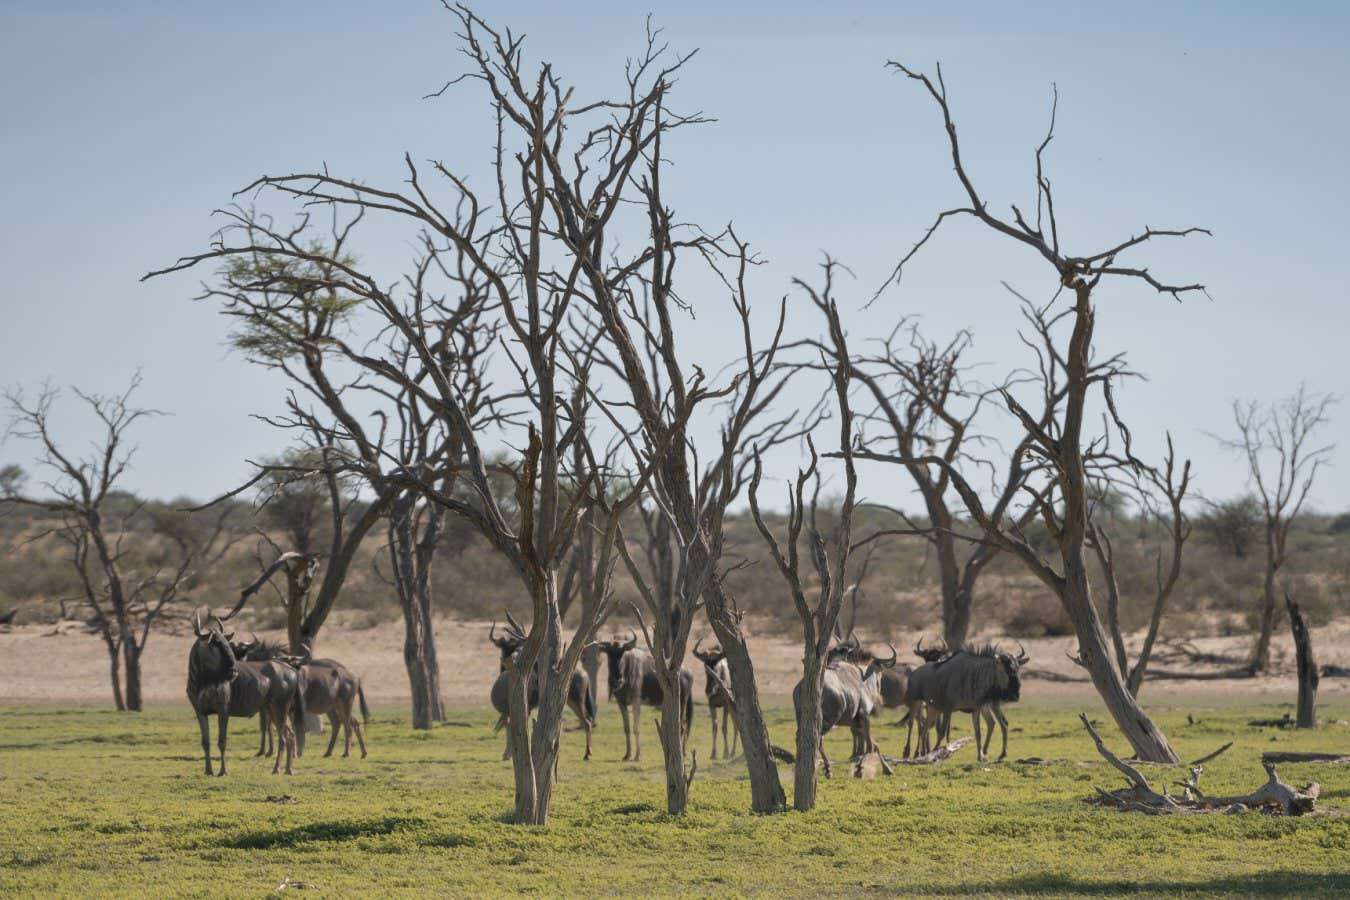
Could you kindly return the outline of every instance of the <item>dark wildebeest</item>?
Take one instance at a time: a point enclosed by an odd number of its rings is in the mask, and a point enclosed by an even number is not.
[[[599,649],[607,656],[609,697],[619,703],[625,731],[626,749],[624,760],[640,761],[640,708],[643,703],[659,708],[663,704],[664,692],[656,670],[655,661],[649,650],[636,648],[637,638],[635,631],[628,641],[613,639],[599,644]],[[682,747],[687,738],[693,714],[693,675],[682,669],[679,676],[681,692],[681,723],[680,732]]]
[[[369,722],[369,713],[360,679],[339,663],[330,659],[300,661],[290,655],[286,647],[279,643],[255,638],[251,641],[234,645],[237,659],[253,661],[286,660],[299,667],[307,714],[328,716],[331,731],[330,742],[324,756],[332,756],[340,729],[345,733],[344,757],[349,756],[352,734],[354,730],[364,759],[367,754],[361,722]],[[257,756],[270,756],[272,752],[272,719],[264,710],[260,718],[260,747]],[[297,755],[302,755],[305,743],[305,729],[301,729]],[[358,703],[361,711],[361,721],[356,720],[352,707]]]
[[[500,715],[494,730],[500,730],[509,720],[509,675],[507,668],[510,661],[527,640],[526,635],[508,614],[508,626],[501,637],[497,637],[495,621],[490,628],[489,638],[501,651],[499,675],[492,685],[490,696],[493,707]],[[566,703],[577,717],[584,732],[586,745],[583,760],[590,760],[592,751],[592,734],[596,713],[589,675],[584,668],[577,666],[568,685]],[[537,675],[532,674],[527,689],[528,708],[532,710],[537,707],[539,696]],[[502,760],[510,759],[511,742],[508,734]]]
[[[831,765],[825,752],[823,737],[837,725],[848,725],[855,733],[854,748],[865,754],[876,751],[886,774],[893,774],[892,769],[871,738],[870,717],[880,704],[879,673],[895,664],[898,655],[892,645],[890,659],[871,658],[865,663],[858,661],[859,649],[857,641],[851,638],[830,649],[822,677],[821,704],[821,738],[819,745],[825,777],[831,777]],[[801,722],[801,698],[803,683],[799,681],[792,691],[796,721]]]
[[[910,757],[915,727],[919,729],[919,739],[915,751],[916,755],[925,755],[933,749],[929,736],[929,731],[939,725],[940,716],[924,700],[937,663],[951,655],[944,642],[924,648],[922,636],[914,650],[915,655],[924,660],[924,664],[909,670],[906,675],[903,704],[907,708],[906,716],[900,721],[908,723],[907,741],[903,752],[904,759]]]
[[[721,711],[721,727],[723,758],[729,760],[736,750],[739,733],[732,709],[734,697],[731,693],[731,678],[729,665],[720,646],[709,650],[700,650],[701,638],[692,650],[692,654],[702,662],[705,668],[705,695],[710,713],[712,729],[712,759],[717,759],[718,712]],[[728,748],[728,719],[732,724],[730,747]]]
[[[229,716],[251,717],[263,711],[278,725],[279,743],[273,774],[278,772],[281,760],[280,747],[286,750],[286,774],[292,774],[292,758],[296,751],[296,728],[302,731],[305,707],[303,694],[300,690],[300,676],[295,668],[283,661],[237,661],[230,644],[231,635],[226,635],[218,620],[203,630],[199,615],[194,614],[193,625],[197,639],[189,653],[187,695],[198,717],[207,776],[212,774],[208,717],[212,712],[218,716],[218,745],[220,753],[220,775],[226,775],[226,750]]]
[[[1014,656],[992,643],[960,650],[943,659],[919,668],[933,667],[919,685],[920,699],[934,712],[940,715],[937,739],[939,745],[949,738],[951,715],[956,712],[969,712],[972,716],[979,761],[985,761],[992,740],[993,724],[996,719],[1002,731],[1002,750],[998,760],[1003,760],[1007,754],[1007,721],[1002,711],[1002,704],[1019,701],[1020,695],[1020,669],[1029,659],[1019,643],[1019,653]],[[988,735],[981,739],[981,717],[986,720]]]

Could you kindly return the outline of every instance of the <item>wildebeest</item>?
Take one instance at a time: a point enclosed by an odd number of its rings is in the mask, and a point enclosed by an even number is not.
[[[331,731],[330,742],[324,756],[332,756],[340,729],[345,733],[344,757],[349,756],[352,733],[356,734],[363,758],[367,757],[362,724],[370,721],[361,680],[341,664],[332,659],[298,660],[291,656],[286,646],[277,642],[258,640],[255,636],[252,641],[234,644],[233,648],[237,659],[251,661],[286,660],[299,668],[307,714],[328,716]],[[257,756],[270,756],[272,752],[272,720],[265,709],[260,715],[260,747]],[[303,755],[305,730],[301,727],[297,755]],[[357,721],[352,706],[360,704],[361,721]]]
[[[1019,653],[1014,655],[991,643],[960,650],[938,661],[921,666],[911,674],[911,693],[942,717],[938,727],[937,741],[941,745],[949,736],[951,715],[956,712],[969,712],[972,716],[979,761],[985,761],[992,738],[993,723],[996,719],[1002,731],[1002,750],[998,760],[1003,760],[1007,754],[1007,723],[1001,704],[1015,702],[1020,698],[1020,669],[1029,659],[1019,643]],[[982,741],[981,717],[986,720],[988,733]]]
[[[705,665],[705,695],[710,713],[712,729],[712,744],[711,759],[717,759],[718,712],[721,711],[721,726],[723,758],[730,759],[736,750],[739,734],[732,709],[734,697],[730,692],[731,678],[729,665],[720,646],[709,650],[701,650],[701,638],[692,650],[692,654]],[[728,748],[728,719],[732,723],[730,748]]]
[[[838,725],[846,725],[854,730],[854,748],[861,756],[877,749],[871,737],[870,716],[880,703],[879,673],[895,664],[898,655],[892,645],[889,660],[873,657],[865,663],[861,661],[857,641],[851,638],[830,650],[822,677],[821,698],[821,739],[819,749],[826,777],[830,777],[831,766],[824,748],[824,735]],[[803,682],[799,681],[793,691],[794,710],[797,721],[801,722]],[[877,750],[883,768],[889,775],[893,771],[883,755]]]
[[[944,642],[924,648],[922,636],[914,649],[914,654],[923,659],[925,664],[909,670],[906,675],[902,702],[907,711],[904,721],[908,722],[907,737],[903,755],[909,759],[915,728],[919,729],[919,738],[915,753],[922,756],[932,749],[928,732],[939,724],[940,715],[929,707],[924,698],[937,663],[949,656],[950,652]]]
[[[234,716],[252,717],[263,711],[277,724],[279,745],[273,772],[279,772],[282,747],[286,753],[286,774],[292,774],[292,757],[297,754],[296,728],[302,731],[305,706],[299,672],[284,661],[237,661],[230,643],[231,635],[226,635],[217,619],[202,629],[199,615],[194,613],[193,624],[197,639],[189,653],[187,695],[198,717],[207,776],[212,774],[208,716],[214,712],[218,718],[218,745],[220,753],[220,776],[226,775],[226,749],[229,717]]]
[[[609,697],[619,704],[625,730],[626,750],[624,760],[640,761],[640,710],[642,703],[659,708],[663,704],[664,693],[652,654],[646,648],[636,648],[637,636],[634,632],[629,640],[613,639],[599,644],[600,651],[607,656]],[[693,705],[693,675],[682,669],[679,676],[681,695],[681,713],[680,736],[682,747],[687,738],[692,719]]]
[[[500,716],[494,730],[500,730],[509,720],[509,703],[508,698],[509,682],[508,663],[526,642],[526,635],[508,614],[509,624],[501,637],[497,636],[495,621],[490,627],[489,638],[501,651],[499,674],[492,686],[490,694],[491,703]],[[568,685],[566,703],[577,717],[584,732],[586,745],[583,760],[590,760],[592,751],[592,735],[596,712],[589,674],[578,665]],[[532,673],[527,690],[528,708],[532,710],[537,706],[539,698],[538,679]],[[511,742],[508,734],[502,760],[510,759]]]

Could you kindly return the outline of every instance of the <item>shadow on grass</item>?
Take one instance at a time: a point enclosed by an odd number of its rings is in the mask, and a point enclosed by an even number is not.
[[[351,840],[363,837],[387,835],[404,828],[419,827],[425,823],[419,818],[391,816],[373,820],[357,821],[318,822],[284,829],[251,831],[219,842],[219,846],[234,849],[266,849],[289,848],[309,842],[334,842]]]
[[[86,744],[111,744],[128,746],[155,743],[156,739],[140,733],[129,732],[117,734],[97,734],[55,739],[50,739],[26,742],[0,743],[0,751],[42,749],[42,748]]]
[[[979,892],[994,895],[1115,896],[1132,893],[1177,895],[1181,896],[1227,894],[1242,896],[1260,895],[1277,896],[1350,896],[1350,873],[1319,875],[1285,871],[1273,871],[1250,876],[1235,876],[1184,882],[1139,879],[1086,880],[1063,875],[1031,875],[1008,879],[981,886]],[[961,896],[970,893],[970,887],[945,883],[911,884],[905,888],[915,893],[943,896]]]

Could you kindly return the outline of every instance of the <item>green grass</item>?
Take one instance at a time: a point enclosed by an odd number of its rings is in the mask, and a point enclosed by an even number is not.
[[[256,723],[235,720],[229,777],[204,778],[195,722],[186,708],[161,707],[139,715],[36,707],[0,709],[0,895],[264,896],[286,879],[307,882],[324,895],[672,894],[719,895],[1107,895],[1123,893],[1350,895],[1350,816],[1350,767],[1284,766],[1285,781],[1320,780],[1324,812],[1299,820],[1255,814],[1160,818],[1095,809],[1080,802],[1097,785],[1113,789],[1124,782],[1095,756],[1073,713],[1079,704],[1023,703],[1012,712],[1011,756],[1060,760],[1049,764],[977,765],[969,749],[948,763],[864,781],[842,775],[822,784],[819,809],[807,815],[751,816],[741,762],[708,762],[706,712],[699,707],[694,742],[701,757],[688,816],[668,818],[652,715],[645,716],[645,761],[622,764],[622,729],[611,704],[602,709],[594,761],[580,762],[580,734],[568,733],[551,826],[536,830],[505,824],[512,782],[487,710],[456,710],[449,724],[419,735],[386,708],[369,727],[370,759],[321,759],[313,741],[294,778],[272,777],[269,762],[255,759]],[[1321,710],[1329,725],[1313,734],[1249,728],[1246,719],[1277,713],[1276,707],[1226,702],[1158,709],[1161,723],[1184,758],[1197,757],[1234,738],[1237,746],[1208,767],[1203,783],[1215,792],[1243,793],[1260,783],[1259,752],[1268,749],[1350,749],[1350,708],[1339,698]],[[791,746],[788,711],[772,711],[775,742]],[[884,749],[896,752],[898,730],[877,728]],[[834,759],[846,757],[847,738],[830,736]],[[1149,767],[1159,786],[1183,773]],[[1113,728],[1102,729],[1112,747],[1124,749]]]

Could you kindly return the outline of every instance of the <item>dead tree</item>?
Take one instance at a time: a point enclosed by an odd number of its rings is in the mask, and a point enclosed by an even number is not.
[[[1204,793],[1199,786],[1204,764],[1227,750],[1231,743],[1191,763],[1189,778],[1175,784],[1184,791],[1180,796],[1170,794],[1166,789],[1158,794],[1139,769],[1125,762],[1108,749],[1086,715],[1080,714],[1080,719],[1102,758],[1123,774],[1130,783],[1129,787],[1109,792],[1097,787],[1095,795],[1085,799],[1090,804],[1150,814],[1237,813],[1253,808],[1287,816],[1297,816],[1314,811],[1321,787],[1315,781],[1297,789],[1281,781],[1276,773],[1274,761],[1264,757],[1262,762],[1267,775],[1267,782],[1249,794],[1232,796],[1215,796]]]
[[[877,352],[855,353],[850,361],[850,378],[862,386],[873,408],[858,417],[871,432],[863,441],[871,450],[883,445],[902,458],[915,458],[931,450],[954,466],[989,470],[993,475],[992,491],[997,509],[1009,510],[1028,474],[1024,464],[1029,436],[1010,452],[1004,469],[977,448],[994,446],[975,424],[986,403],[1008,388],[1013,380],[989,388],[975,384],[963,359],[971,344],[971,335],[964,330],[944,345],[923,337],[916,323],[905,319],[882,341]],[[952,508],[954,497],[948,472],[917,461],[904,466],[924,504],[928,524],[920,525],[899,509],[892,510],[906,526],[886,533],[900,535],[919,535],[929,542],[935,555],[941,592],[944,639],[948,647],[958,651],[965,643],[970,629],[975,586],[980,575],[1001,551],[999,545],[985,541]],[[827,342],[809,341],[803,343],[832,357],[834,350]],[[1020,511],[1019,528],[1036,514],[1029,508]],[[819,363],[807,362],[804,367],[817,368]]]
[[[1298,687],[1297,712],[1297,728],[1317,728],[1316,705],[1317,690],[1320,678],[1319,671],[1315,662],[1309,626],[1300,608],[1286,591],[1285,601],[1296,651]]]
[[[1132,475],[1143,510],[1164,528],[1170,546],[1164,563],[1164,551],[1158,550],[1153,595],[1147,629],[1134,663],[1130,663],[1120,624],[1120,589],[1117,575],[1114,546],[1107,525],[1089,513],[1089,543],[1099,561],[1106,590],[1106,624],[1115,652],[1117,666],[1131,696],[1136,698],[1146,675],[1168,603],[1181,574],[1183,551],[1193,529],[1183,505],[1191,482],[1191,462],[1188,458],[1178,467],[1172,437],[1168,433],[1166,454],[1161,468],[1146,465],[1136,459],[1128,461],[1126,467]]]
[[[1330,408],[1338,399],[1333,395],[1310,394],[1302,383],[1293,395],[1265,407],[1254,401],[1234,401],[1233,414],[1238,437],[1220,442],[1244,456],[1261,505],[1265,561],[1258,629],[1249,664],[1252,674],[1266,671],[1270,663],[1270,647],[1277,619],[1277,576],[1288,560],[1288,538],[1293,524],[1302,510],[1319,470],[1335,446],[1316,444],[1317,434],[1328,422]]]
[[[1022,244],[1045,261],[1070,304],[1050,324],[1064,322],[1070,334],[1060,343],[1046,329],[1047,352],[1040,354],[1043,394],[1062,390],[1063,398],[1050,421],[1039,419],[1008,391],[1002,392],[1005,404],[1031,440],[1026,453],[1044,466],[1049,477],[1045,487],[1026,490],[1054,539],[1056,561],[1047,560],[1007,519],[990,513],[981,497],[951,462],[936,454],[890,459],[907,465],[916,458],[949,474],[969,513],[987,539],[1014,556],[1059,597],[1076,630],[1080,657],[1110,712],[1141,760],[1173,761],[1176,757],[1166,740],[1130,694],[1115,664],[1092,595],[1088,572],[1089,510],[1089,458],[1094,440],[1084,432],[1089,423],[1089,397],[1100,398],[1110,413],[1111,425],[1127,435],[1115,412],[1111,383],[1124,375],[1119,366],[1094,360],[1095,291],[1105,278],[1143,283],[1173,298],[1204,289],[1201,284],[1176,284],[1158,280],[1149,269],[1120,263],[1121,257],[1156,239],[1206,233],[1203,228],[1157,229],[1151,227],[1112,246],[1077,254],[1064,249],[1052,191],[1043,167],[1044,152],[1053,137],[1054,118],[1035,154],[1036,194],[1029,218],[1014,204],[1009,219],[995,215],[977,189],[963,160],[940,66],[934,78],[893,61],[891,67],[922,86],[940,112],[947,135],[949,154],[967,203],[941,212],[926,232],[898,262],[889,281],[898,281],[905,267],[948,219],[969,216],[999,235]]]
[[[803,674],[797,720],[793,807],[800,812],[815,808],[817,784],[816,761],[821,754],[823,681],[832,640],[837,636],[853,542],[852,523],[857,487],[857,475],[853,457],[854,433],[849,397],[851,365],[847,342],[832,291],[837,264],[828,257],[823,265],[823,285],[819,290],[800,280],[795,281],[826,319],[832,365],[831,378],[839,432],[839,454],[844,466],[844,496],[828,540],[817,523],[817,510],[820,480],[816,448],[808,434],[809,462],[798,474],[789,492],[785,540],[781,544],[762,516],[757,492],[763,472],[757,456],[748,494],[752,516],[778,570],[787,585],[802,628]],[[818,581],[813,601],[803,580],[801,540],[803,528],[807,528],[808,552]],[[816,484],[808,507],[805,490],[813,480]],[[863,747],[861,756],[866,758],[869,748]]]
[[[605,266],[595,257],[587,271],[594,317],[606,339],[605,365],[617,373],[626,386],[625,409],[631,409],[631,421],[619,426],[642,457],[653,461],[652,485],[647,501],[665,521],[655,527],[669,530],[669,544],[676,556],[674,564],[658,562],[655,575],[671,587],[643,585],[642,598],[650,616],[650,638],[669,703],[661,718],[672,730],[677,722],[675,689],[696,610],[703,609],[727,659],[731,677],[730,691],[750,782],[752,808],[758,812],[779,812],[787,806],[768,736],[740,612],[725,587],[721,572],[726,510],[745,487],[756,447],[767,448],[803,434],[792,413],[777,417],[769,412],[788,380],[773,368],[783,329],[785,308],[781,307],[768,344],[755,341],[746,275],[756,262],[747,245],[730,228],[716,235],[677,229],[660,193],[660,142],[655,140],[642,188],[652,239],[631,261]],[[733,365],[731,383],[714,388],[700,369],[688,364],[675,319],[683,307],[674,290],[675,259],[684,251],[708,260],[726,288],[740,325],[742,357]],[[719,444],[706,462],[700,460],[687,425],[696,412],[722,400]],[[688,795],[679,786],[684,765],[674,743],[666,739],[668,801],[672,811],[682,810]],[[624,550],[630,573],[639,570]],[[668,129],[663,106],[661,131]]]
[[[104,641],[109,656],[110,676],[115,705],[120,712],[142,710],[141,658],[153,629],[180,615],[185,595],[228,550],[238,536],[231,529],[232,510],[225,508],[208,520],[148,504],[118,487],[130,464],[135,450],[126,443],[133,425],[156,411],[130,405],[130,397],[140,385],[139,374],[120,396],[75,392],[99,421],[100,435],[90,456],[81,459],[62,448],[51,428],[50,414],[59,392],[47,387],[31,402],[15,391],[6,395],[12,411],[10,434],[37,443],[42,466],[54,474],[43,486],[46,498],[20,492],[19,478],[5,479],[0,502],[29,506],[57,514],[60,522],[38,537],[51,535],[67,547],[78,582],[77,600]]]
[[[475,430],[463,394],[443,370],[435,347],[444,325],[438,312],[366,272],[335,247],[299,246],[292,232],[232,211],[234,225],[209,252],[182,259],[164,271],[182,270],[200,262],[259,254],[312,266],[306,277],[317,291],[353,299],[410,347],[425,382],[336,333],[325,334],[322,346],[384,388],[413,392],[433,411],[447,438],[460,443],[462,459],[454,465],[463,488],[446,494],[436,479],[409,467],[381,468],[379,440],[360,440],[366,429],[354,419],[339,421],[351,447],[342,447],[344,463],[370,483],[389,484],[395,491],[411,489],[473,525],[519,572],[533,610],[525,644],[509,665],[509,726],[516,791],[514,821],[539,825],[548,821],[566,687],[611,594],[602,590],[598,606],[580,610],[572,640],[563,641],[558,579],[586,510],[600,508],[595,474],[571,472],[566,456],[575,441],[589,442],[589,424],[567,401],[590,374],[573,369],[565,344],[571,312],[595,280],[594,255],[607,245],[606,230],[632,188],[632,176],[660,131],[699,120],[668,117],[657,127],[656,116],[666,85],[687,57],[668,61],[650,35],[645,53],[630,64],[619,98],[592,102],[579,101],[546,63],[533,76],[524,70],[519,36],[494,29],[465,6],[451,6],[470,71],[445,87],[468,80],[481,83],[498,126],[492,197],[485,202],[469,185],[468,177],[438,162],[431,165],[452,201],[445,204],[406,155],[407,186],[385,190],[322,170],[259,178],[247,190],[268,192],[303,204],[356,212],[344,234],[366,213],[409,224],[455,254],[486,286],[485,298],[515,376],[512,388],[493,391],[518,400],[516,412],[488,434]],[[632,459],[626,494],[604,502],[596,569],[608,573],[620,518],[646,488],[647,460]],[[484,444],[497,438],[518,449],[519,458],[491,479]],[[538,705],[531,731],[526,692],[533,673],[538,675]],[[509,482],[511,497],[502,495],[501,481]]]

